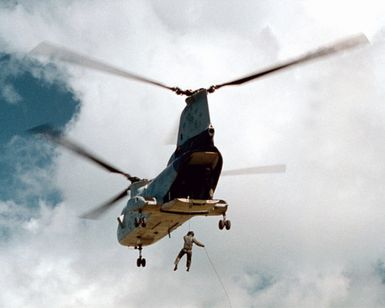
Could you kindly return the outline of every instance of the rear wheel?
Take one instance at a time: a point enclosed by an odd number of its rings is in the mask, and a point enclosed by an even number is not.
[[[225,224],[225,222],[221,219],[218,224],[219,229],[222,230],[224,228]]]
[[[224,224],[225,224],[225,226],[226,230],[230,230],[231,226],[231,221],[230,220],[226,220]]]

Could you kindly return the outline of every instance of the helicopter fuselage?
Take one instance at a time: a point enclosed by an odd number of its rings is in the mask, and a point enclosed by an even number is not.
[[[214,129],[210,121],[206,90],[201,89],[186,99],[187,105],[183,111],[180,119],[177,144],[176,150],[170,158],[166,168],[156,177],[151,180],[144,180],[131,184],[131,197],[118,220],[118,240],[122,245],[131,246],[143,246],[152,244],[170,233],[189,219],[197,215],[225,215],[227,208],[226,202],[222,200],[212,200],[222,168],[222,158],[221,154],[214,144]]]

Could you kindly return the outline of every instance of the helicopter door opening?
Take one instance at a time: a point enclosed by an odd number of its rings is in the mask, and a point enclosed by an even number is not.
[[[172,200],[176,198],[187,198],[203,200],[212,199],[213,191],[218,179],[212,175],[217,173],[212,171],[217,167],[219,159],[219,153],[215,152],[194,152],[187,161],[183,167],[182,166],[175,181],[171,188],[166,201]]]

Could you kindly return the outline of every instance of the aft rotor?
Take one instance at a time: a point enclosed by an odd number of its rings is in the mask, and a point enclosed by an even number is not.
[[[193,95],[197,90],[186,89],[184,90],[179,87],[171,87],[163,83],[119,68],[82,54],[73,51],[65,47],[60,46],[47,42],[42,42],[31,51],[31,55],[43,56],[69,63],[75,65],[95,70],[136,81],[149,84],[169,90],[178,95],[189,96]],[[209,86],[206,90],[209,93],[213,93],[222,87],[240,85],[260,78],[267,75],[301,64],[322,58],[326,56],[330,56],[339,52],[357,47],[368,43],[369,41],[363,33],[352,36],[325,46],[295,58],[242,77],[226,82]]]

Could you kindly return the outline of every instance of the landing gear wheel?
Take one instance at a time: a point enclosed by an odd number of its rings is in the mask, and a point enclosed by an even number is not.
[[[146,265],[146,259],[142,257],[142,245],[138,245],[140,246],[134,246],[136,247],[134,248],[139,250],[139,256],[136,263],[137,265],[137,267],[142,267],[140,266],[145,267]]]
[[[224,220],[220,220],[218,224],[219,229],[222,230],[223,229],[225,225],[225,221]]]
[[[227,229],[225,230],[230,230],[231,226],[231,221],[226,219],[226,217],[227,216],[223,215],[223,219],[220,220],[218,224],[219,229],[222,230],[225,228]]]
[[[146,226],[146,222],[145,218],[141,218],[141,224],[140,222],[141,227],[145,228]]]
[[[226,230],[230,230],[231,226],[231,221],[230,220],[226,220],[224,223]]]

